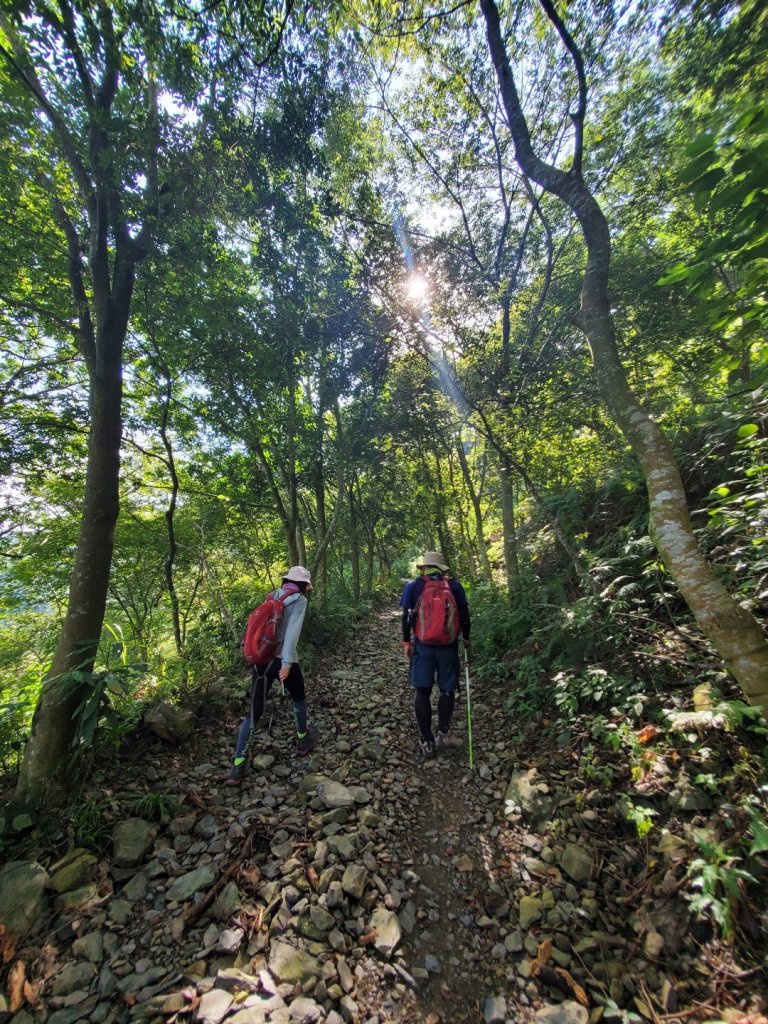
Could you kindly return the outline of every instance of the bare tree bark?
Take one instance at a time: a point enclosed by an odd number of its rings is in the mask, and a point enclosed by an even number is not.
[[[580,225],[588,254],[582,286],[579,325],[589,343],[603,400],[640,461],[649,494],[650,536],[701,628],[741,686],[750,702],[768,711],[768,644],[757,621],[730,596],[700,551],[691,526],[686,498],[675,456],[660,428],[640,405],[629,386],[616,346],[608,289],[611,249],[609,226],[601,208],[583,177],[583,131],[587,105],[587,83],[582,54],[549,0],[540,2],[572,60],[578,84],[578,107],[571,116],[574,126],[574,152],[572,164],[567,172],[538,158],[534,150],[502,33],[496,0],[480,0],[489,48],[515,149],[515,160],[528,177],[546,191],[560,198],[572,211]]]

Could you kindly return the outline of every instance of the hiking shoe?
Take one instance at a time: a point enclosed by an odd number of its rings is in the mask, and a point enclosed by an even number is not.
[[[308,726],[307,732],[304,737],[297,738],[297,754],[302,757],[308,755],[314,749],[317,744],[318,738],[317,730],[313,726]]]
[[[463,741],[460,737],[451,735],[438,730],[436,734],[435,747],[439,749],[444,748],[458,748],[463,746]]]
[[[419,739],[419,746],[422,754],[425,759],[433,757],[435,752],[435,745],[432,739],[425,739],[421,737]]]
[[[235,786],[240,785],[246,772],[246,762],[244,759],[241,763],[232,765],[225,783],[230,786]]]

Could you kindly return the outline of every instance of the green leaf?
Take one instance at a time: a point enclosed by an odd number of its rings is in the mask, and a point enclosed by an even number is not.
[[[683,280],[691,276],[693,269],[684,263],[680,262],[676,264],[660,278],[656,282],[657,285],[665,285]]]
[[[762,820],[755,815],[752,819],[750,827],[753,837],[753,841],[749,849],[750,856],[751,855],[768,851],[768,825]]]
[[[721,166],[717,166],[706,172],[690,184],[690,190],[699,193],[705,192],[709,194],[725,176],[726,172]]]
[[[739,427],[737,431],[737,436],[741,439],[746,439],[752,436],[758,432],[759,428],[756,424],[751,423],[749,424],[745,424]]]

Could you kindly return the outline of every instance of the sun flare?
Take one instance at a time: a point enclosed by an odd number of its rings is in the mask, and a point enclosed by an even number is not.
[[[427,298],[429,287],[426,278],[419,274],[413,274],[409,276],[407,284],[407,295],[410,300],[416,302],[420,302]]]

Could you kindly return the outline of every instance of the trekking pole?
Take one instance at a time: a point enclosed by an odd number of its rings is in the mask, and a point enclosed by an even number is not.
[[[471,699],[467,652],[465,647],[464,653],[465,657],[465,679],[467,702],[467,723],[468,739],[469,769],[473,770],[473,745],[472,722]]]

